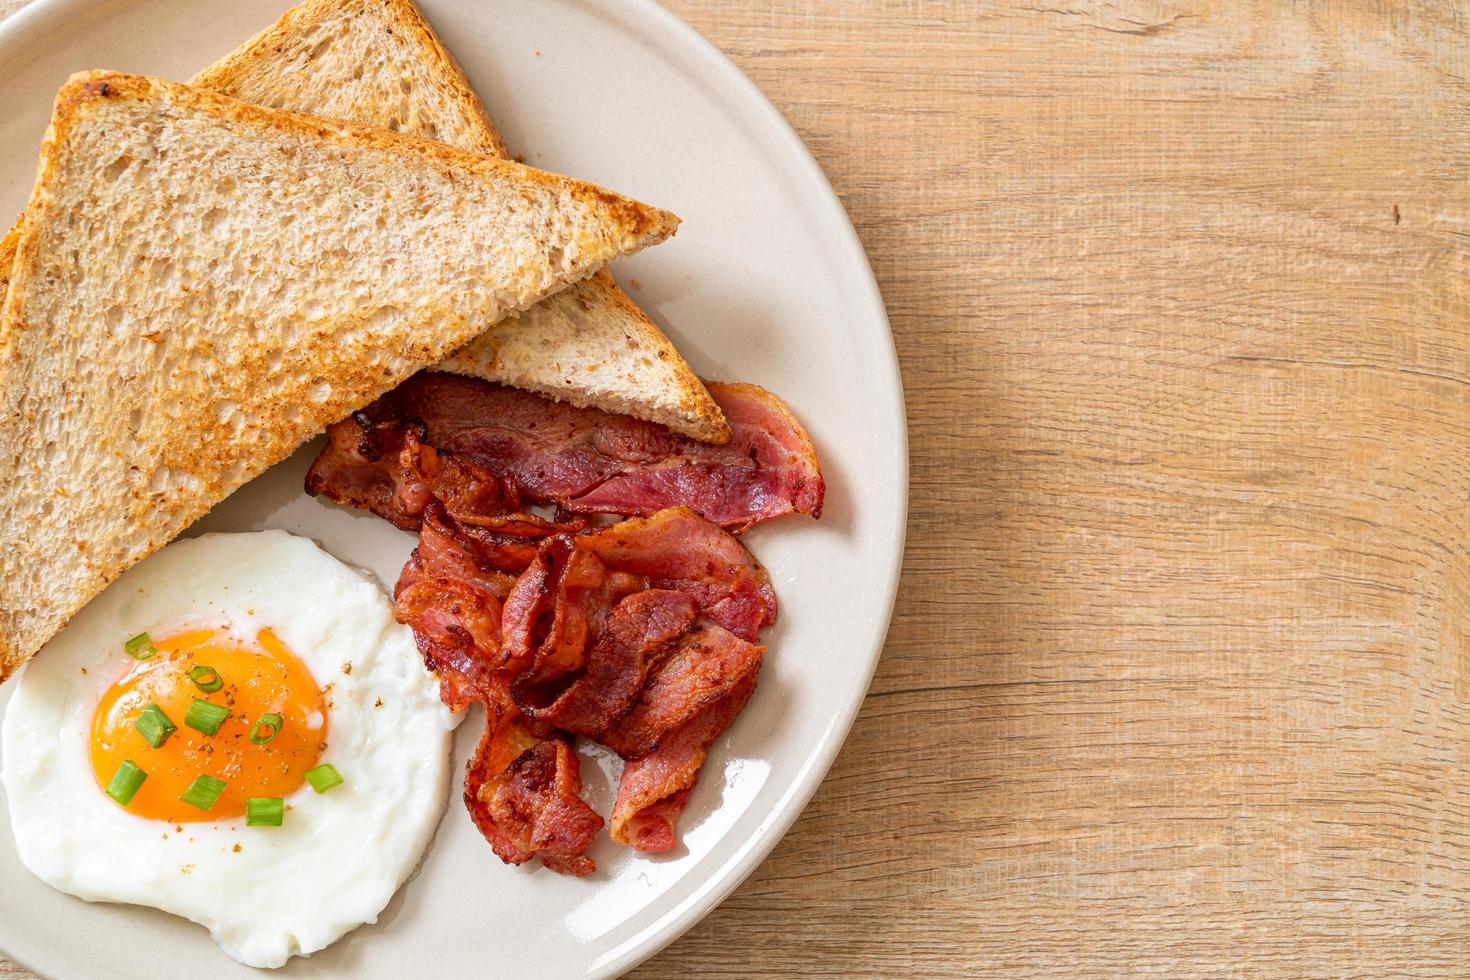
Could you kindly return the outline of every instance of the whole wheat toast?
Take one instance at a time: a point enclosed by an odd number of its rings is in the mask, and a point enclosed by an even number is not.
[[[279,21],[194,78],[192,83],[263,105],[302,111],[428,137],[480,153],[507,156],[502,139],[455,61],[410,0],[308,0],[284,14]],[[648,419],[697,439],[723,443],[731,434],[722,412],[680,354],[651,320],[601,271],[595,277],[498,324],[438,366],[442,369],[512,385],[573,403]]]
[[[264,105],[338,118],[436,139],[476,152],[508,157],[502,139],[456,63],[410,0],[308,0],[193,79],[191,83]],[[678,351],[603,269],[595,276],[493,326],[438,366],[442,369],[517,386],[576,404],[641,417],[703,441],[725,442],[731,431],[720,409]],[[0,301],[4,298],[20,222],[0,242]]]
[[[592,273],[610,259],[660,241],[675,231],[675,216],[589,185],[415,137],[253,105],[201,89],[116,72],[75,75],[60,91],[20,236],[0,325],[0,680],[36,651],[71,615],[130,565],[161,546],[219,501],[317,432],[462,345],[490,323]]]

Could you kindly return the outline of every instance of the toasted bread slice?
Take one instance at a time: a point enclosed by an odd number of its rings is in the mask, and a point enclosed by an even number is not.
[[[73,77],[60,91],[22,230],[0,326],[0,678],[36,651],[75,611],[130,565],[164,544],[221,499],[319,431],[467,342],[490,323],[590,274],[607,261],[672,235],[676,217],[584,183],[422,139],[253,105],[201,89],[135,76],[95,71]]]
[[[278,22],[193,79],[194,84],[263,105],[301,111],[429,137],[477,152],[506,156],[504,144],[466,78],[410,0],[310,0],[288,11]],[[641,417],[702,441],[725,442],[731,433],[720,409],[674,346],[604,271],[597,276],[492,327],[484,335],[442,363],[439,368],[516,386],[575,404]]]
[[[458,67],[409,0],[309,0],[194,79],[192,83],[270,107],[293,109],[428,137],[480,153],[507,157],[502,139]],[[602,269],[591,279],[558,293],[525,312],[506,318],[438,365],[442,369],[516,386],[575,404],[640,417],[700,440],[723,443],[731,433],[723,414],[688,364],[663,334]],[[5,295],[19,224],[0,243],[0,299]]]

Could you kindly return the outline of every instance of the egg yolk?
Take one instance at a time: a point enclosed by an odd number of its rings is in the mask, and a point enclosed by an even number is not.
[[[93,717],[90,750],[95,779],[104,791],[124,760],[130,760],[148,775],[125,808],[138,816],[174,823],[216,821],[244,816],[248,797],[286,797],[302,785],[304,772],[316,766],[327,739],[327,699],[303,663],[268,629],[259,631],[253,645],[215,630],[195,630],[152,641],[159,653],[139,662],[103,694]],[[184,724],[191,704],[197,698],[228,709],[230,713],[212,737]],[[227,786],[207,812],[179,799],[201,773],[223,780]],[[152,702],[177,729],[155,749],[136,727],[137,718]],[[202,691],[189,672],[198,665],[214,669],[223,685],[213,692]],[[275,737],[267,742],[268,727],[256,728],[255,745],[250,734],[262,716],[273,712],[283,719]]]

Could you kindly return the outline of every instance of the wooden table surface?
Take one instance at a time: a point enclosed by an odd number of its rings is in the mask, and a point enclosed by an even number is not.
[[[884,290],[904,371],[912,445],[912,506],[904,578],[885,656],[850,741],[809,809],[770,858],[717,912],[635,973],[638,978],[1051,974],[1463,974],[1470,951],[1470,720],[1470,14],[1452,0],[1066,0],[665,0],[754,77],[806,139],[850,211]]]

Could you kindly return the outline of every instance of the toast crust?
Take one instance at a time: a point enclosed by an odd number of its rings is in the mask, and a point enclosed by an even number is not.
[[[7,293],[24,217],[23,213],[16,220],[13,226],[0,240],[0,310],[3,310],[4,303]]]

